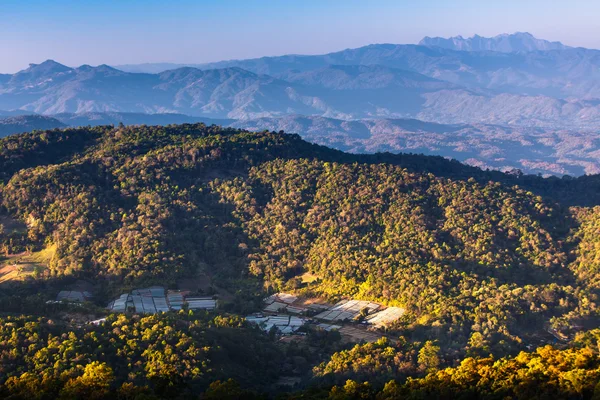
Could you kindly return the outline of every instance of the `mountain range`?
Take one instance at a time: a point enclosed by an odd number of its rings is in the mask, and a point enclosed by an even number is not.
[[[53,61],[46,61],[6,78],[0,86],[0,109],[25,111],[47,115],[62,113],[111,112],[156,113],[181,113],[198,117],[245,119],[280,116],[294,114],[317,115],[348,120],[364,118],[413,118],[442,123],[488,123],[570,128],[595,127],[600,120],[600,100],[588,98],[558,98],[541,95],[528,95],[494,91],[487,88],[472,88],[409,70],[379,65],[330,65],[308,70],[289,69],[275,77],[234,66],[203,70],[187,67],[155,74],[129,73],[108,66],[69,68]],[[588,92],[596,90],[591,84],[585,88]],[[440,75],[425,70],[430,75]]]
[[[551,50],[563,50],[571,48],[559,42],[552,42],[545,40],[536,38],[531,34],[527,32],[518,32],[511,35],[507,34],[503,34],[490,38],[486,38],[478,35],[468,38],[463,38],[461,35],[449,38],[435,37],[426,37],[419,42],[419,45],[445,48],[450,50],[473,51],[489,51],[509,53],[516,52],[544,51]]]
[[[415,73],[377,66],[332,66],[304,73],[290,73],[290,81],[248,71],[237,67],[203,70],[187,67],[155,74],[127,73],[107,66],[70,68],[50,60],[38,65],[33,65],[5,80],[0,91],[0,109],[18,109],[42,114],[102,112],[184,113],[197,116],[244,119],[293,113],[320,114],[341,117],[361,117],[382,114],[400,115],[419,112],[418,104],[424,102],[422,94],[444,89],[452,89],[454,85]],[[349,101],[346,90],[360,95]]]
[[[258,130],[263,129],[297,132],[307,139],[351,152],[411,151],[442,155],[483,167],[505,170],[515,168],[531,173],[575,175],[598,172],[596,137],[600,116],[600,50],[573,47],[536,38],[527,32],[488,38],[481,37],[425,38],[417,45],[377,44],[320,55],[290,55],[192,65],[149,64],[112,67],[107,65],[71,67],[49,60],[14,74],[0,74],[0,111],[1,118],[30,114],[38,117],[3,120],[1,135],[52,127],[90,125],[195,123],[200,122]],[[419,129],[406,128],[407,121],[415,121]],[[56,120],[42,119],[39,114]]]
[[[494,91],[525,95],[542,95],[566,99],[571,97],[588,98],[600,97],[599,77],[600,51],[594,49],[574,48],[538,39],[527,33],[518,33],[510,35],[500,35],[494,38],[475,37],[479,42],[498,43],[503,42],[510,43],[510,47],[488,44],[495,51],[462,51],[460,46],[444,46],[440,39],[424,38],[419,45],[405,44],[377,44],[320,55],[290,55],[242,60],[234,60],[200,64],[189,64],[184,66],[202,69],[237,67],[256,73],[285,78],[290,71],[311,71],[331,65],[379,65],[417,72],[430,77],[447,81],[469,88],[486,88]],[[177,69],[183,64],[158,64],[124,65],[117,67],[124,71],[147,72],[160,72],[166,69]],[[456,38],[444,39],[453,42]],[[473,38],[462,40],[473,42]]]

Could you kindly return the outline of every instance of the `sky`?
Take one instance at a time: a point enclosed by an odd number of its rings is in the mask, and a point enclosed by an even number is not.
[[[163,62],[182,63],[197,63],[287,54],[318,54],[376,43],[417,43],[423,36],[491,36],[525,30],[538,37],[575,46],[600,48],[599,24],[600,0],[553,1],[549,0],[307,0],[174,0],[167,1],[145,0],[0,0],[0,73],[12,73],[27,67],[29,63],[40,63],[49,58],[70,66],[107,64],[112,65]]]

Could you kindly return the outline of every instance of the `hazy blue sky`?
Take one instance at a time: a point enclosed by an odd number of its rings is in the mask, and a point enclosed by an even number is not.
[[[189,1],[119,0],[0,0],[0,72],[14,72],[30,64],[52,59],[71,66],[155,62],[197,63],[236,58],[244,58],[291,53],[309,54],[322,53],[374,43],[416,43],[424,36],[484,35],[491,36],[505,32],[528,31],[541,38],[561,41],[569,45],[600,48],[599,22],[600,0],[553,1],[549,0],[321,0],[204,0]]]

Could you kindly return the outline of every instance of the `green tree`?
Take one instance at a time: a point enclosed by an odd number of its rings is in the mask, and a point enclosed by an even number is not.
[[[439,355],[440,347],[435,345],[433,341],[426,341],[422,348],[419,350],[418,357],[418,362],[419,368],[429,373],[435,371],[439,367],[440,363]]]
[[[114,377],[113,370],[105,363],[95,361],[86,365],[82,375],[76,378],[69,380],[61,391],[59,397],[62,399],[86,399],[97,400],[109,398],[111,384],[113,383]]]

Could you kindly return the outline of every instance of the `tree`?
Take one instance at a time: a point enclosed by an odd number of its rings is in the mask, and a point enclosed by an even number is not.
[[[86,365],[83,374],[76,378],[69,380],[61,391],[59,397],[62,399],[82,399],[97,400],[108,398],[110,393],[110,387],[114,379],[113,370],[106,364],[95,361]]]
[[[402,387],[394,380],[390,380],[392,381],[387,382],[384,387],[382,391],[377,394],[377,400],[398,400],[403,398],[402,393]]]
[[[371,385],[367,382],[360,383],[352,380],[347,380],[343,387],[335,386],[331,389],[328,399],[333,400],[354,400],[371,399],[373,395],[373,391]]]
[[[418,362],[419,368],[426,372],[432,372],[438,368],[440,363],[439,355],[440,347],[436,345],[431,341],[426,341],[423,347],[419,350],[418,357]]]

